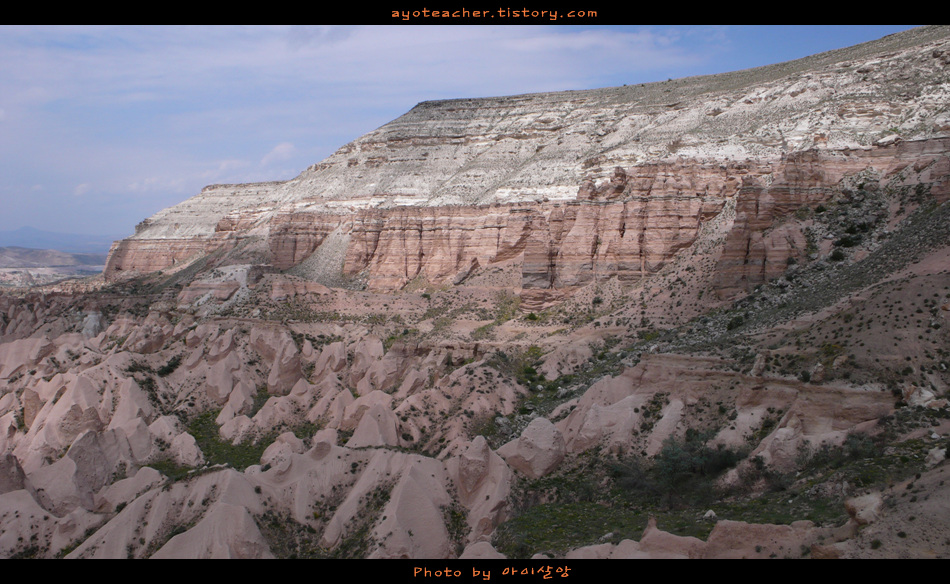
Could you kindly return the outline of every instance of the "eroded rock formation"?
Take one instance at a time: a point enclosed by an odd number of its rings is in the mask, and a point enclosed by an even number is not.
[[[881,549],[896,557],[948,553],[946,528],[950,306],[950,136],[947,27],[932,27],[788,64],[723,75],[612,89],[423,103],[287,182],[214,186],[140,224],[135,235],[113,246],[103,284],[0,295],[0,557],[265,557],[484,558],[541,554],[569,558],[861,557]],[[668,525],[688,505],[696,505],[689,527]],[[575,530],[552,540],[566,516]]]

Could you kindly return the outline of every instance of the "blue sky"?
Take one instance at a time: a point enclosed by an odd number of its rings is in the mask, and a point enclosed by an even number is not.
[[[604,87],[736,70],[789,60],[882,37],[915,25],[409,26],[43,26],[0,25],[0,231],[30,226],[52,231],[117,236],[129,235],[140,220],[195,194],[207,184],[289,179],[355,138],[395,118],[423,100]]]

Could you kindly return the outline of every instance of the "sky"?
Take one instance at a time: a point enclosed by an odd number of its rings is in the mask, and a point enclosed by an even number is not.
[[[724,72],[785,61],[880,38],[916,25],[464,25],[434,26],[399,20],[397,25],[99,26],[0,25],[0,232],[29,226],[50,231],[120,237],[130,235],[140,220],[197,194],[205,185],[290,179],[351,141],[402,115],[420,101],[605,87]]]

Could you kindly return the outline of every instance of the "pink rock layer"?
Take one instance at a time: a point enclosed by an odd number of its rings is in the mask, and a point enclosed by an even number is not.
[[[865,181],[879,187],[895,181],[926,186],[939,202],[950,198],[950,138],[895,143],[872,148],[835,151],[813,150],[791,154],[781,160],[728,162],[679,159],[615,169],[609,181],[582,183],[574,201],[439,207],[408,206],[341,213],[323,211],[278,213],[269,219],[268,245],[274,267],[285,270],[307,259],[335,231],[348,235],[341,275],[345,277],[365,276],[368,288],[379,291],[396,290],[419,278],[431,283],[461,283],[475,268],[519,258],[525,298],[530,302],[554,299],[593,281],[615,277],[630,282],[658,271],[678,253],[696,242],[705,223],[723,212],[728,200],[735,199],[735,218],[718,261],[714,291],[721,297],[733,296],[785,271],[789,257],[801,255],[806,240],[798,222],[781,223],[801,208],[827,202],[841,187],[843,179],[862,173]],[[126,272],[147,272],[168,268],[190,257],[234,245],[254,222],[238,213],[219,222],[214,236],[177,239],[126,239],[113,245],[105,272],[111,280]]]

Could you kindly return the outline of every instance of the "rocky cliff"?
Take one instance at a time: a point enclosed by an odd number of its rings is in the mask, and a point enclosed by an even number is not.
[[[814,149],[786,154],[776,161],[704,162],[682,159],[614,169],[605,181],[586,180],[571,200],[469,205],[411,206],[358,208],[345,212],[320,209],[273,212],[262,229],[255,227],[262,214],[259,209],[233,211],[216,222],[215,231],[196,236],[130,239],[115,244],[106,273],[113,278],[123,272],[150,272],[220,249],[228,249],[257,231],[266,240],[271,264],[278,269],[293,268],[317,252],[324,245],[345,245],[341,260],[323,281],[357,280],[377,291],[397,291],[414,280],[432,284],[461,283],[473,269],[516,259],[520,267],[523,296],[535,308],[597,280],[637,281],[660,270],[680,251],[697,243],[705,223],[727,210],[734,215],[718,263],[714,292],[724,297],[747,291],[785,271],[789,261],[797,261],[807,253],[804,226],[790,220],[797,209],[831,202],[845,182],[875,190],[921,185],[942,202],[950,196],[948,138],[934,138],[911,141],[891,140],[882,145],[833,151]],[[142,229],[147,233],[168,225],[158,220]]]
[[[214,186],[140,223],[134,236],[115,244],[103,279],[0,294],[0,557],[555,558],[948,557],[950,398],[950,28],[928,27],[848,49],[751,71],[603,90],[424,103],[287,182]]]
[[[723,290],[745,289],[774,274],[787,257],[766,257],[759,233],[796,208],[819,203],[845,178],[870,171],[867,181],[885,181],[905,167],[938,165],[924,181],[944,181],[939,171],[946,163],[943,141],[927,145],[927,140],[950,133],[946,81],[949,52],[945,28],[931,27],[799,61],[736,73],[609,89],[420,103],[405,115],[346,146],[292,180],[280,183],[210,186],[195,197],[142,222],[134,236],[113,246],[106,277],[158,270],[250,237],[266,240],[273,265],[284,270],[310,257],[332,231],[348,240],[341,276],[365,275],[364,282],[374,289],[395,290],[418,277],[434,283],[454,280],[471,268],[523,256],[524,288],[541,290],[540,297],[553,297],[599,277],[637,278],[657,270],[696,239],[700,226],[735,201],[739,219],[721,262],[760,266],[760,275],[730,267],[719,283]],[[894,145],[900,142],[923,142],[916,146]]]

